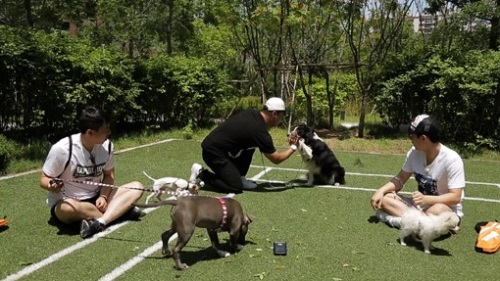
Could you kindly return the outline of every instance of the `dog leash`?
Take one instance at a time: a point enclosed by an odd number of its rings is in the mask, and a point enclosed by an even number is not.
[[[196,196],[196,194],[177,192],[179,191],[157,190],[146,188],[140,188],[123,186],[119,186],[108,184],[89,181],[76,180],[70,179],[52,178],[51,181],[56,182],[69,182],[78,183],[86,185],[98,186],[101,187],[122,188],[145,191],[157,194],[166,194],[176,196],[180,195],[185,196]],[[93,191],[95,190],[84,189],[86,188],[75,186],[76,187],[85,190],[89,191]]]

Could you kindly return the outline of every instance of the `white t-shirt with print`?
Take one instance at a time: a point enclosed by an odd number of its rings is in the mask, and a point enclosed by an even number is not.
[[[72,153],[69,165],[64,169],[69,156],[69,142],[68,137],[63,138],[52,146],[49,152],[43,167],[43,172],[50,177],[58,177],[62,179],[84,181],[89,181],[99,183],[102,181],[103,171],[114,169],[113,145],[108,138],[102,145],[95,145],[90,153],[84,148],[81,142],[81,133],[71,135],[72,141]],[[65,180],[62,192],[58,193],[48,192],[47,197],[47,203],[49,207],[53,206],[60,200],[66,198],[76,198],[82,200],[88,199],[97,195],[100,190],[100,186],[73,182]]]
[[[465,179],[464,165],[460,156],[453,150],[442,144],[439,153],[432,163],[427,166],[426,156],[425,152],[416,150],[414,146],[409,150],[404,164],[402,170],[412,173],[417,181],[419,191],[425,195],[440,195],[448,193],[450,189],[462,189],[461,201],[456,205],[450,207],[458,216],[463,217],[463,208],[461,203],[464,197]]]

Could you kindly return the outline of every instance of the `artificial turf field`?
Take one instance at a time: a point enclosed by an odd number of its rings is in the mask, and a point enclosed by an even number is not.
[[[465,160],[467,186],[462,229],[459,234],[433,244],[435,248],[431,255],[425,254],[417,243],[407,247],[399,246],[399,231],[375,222],[369,202],[373,191],[386,182],[400,170],[404,155],[388,155],[334,151],[347,173],[345,186],[304,187],[298,179],[306,170],[298,154],[278,166],[272,164],[260,154],[256,152],[248,177],[257,180],[260,189],[236,195],[245,211],[256,218],[249,228],[247,243],[241,252],[224,259],[218,258],[212,250],[205,230],[198,229],[181,253],[181,259],[191,267],[184,271],[175,271],[173,259],[161,257],[160,235],[170,223],[168,206],[147,210],[148,215],[140,221],[125,222],[111,226],[105,232],[83,241],[76,231],[61,230],[48,224],[49,210],[45,203],[45,192],[38,185],[39,172],[0,180],[0,216],[6,216],[10,224],[0,232],[0,277],[4,280],[169,280],[173,279],[196,280],[398,280],[473,280],[494,278],[500,254],[482,254],[474,250],[476,234],[474,226],[478,221],[492,220],[500,216],[500,163]],[[147,188],[153,183],[143,175],[142,170],[156,178],[168,176],[188,178],[192,162],[202,163],[200,143],[195,141],[175,140],[116,154],[116,185],[135,180],[142,181]],[[287,256],[273,256],[272,246],[275,241],[287,242],[288,252]],[[412,181],[404,187],[404,192],[413,192],[417,186]],[[202,195],[217,196],[223,195],[202,189]],[[228,233],[219,233],[221,243],[227,242]]]

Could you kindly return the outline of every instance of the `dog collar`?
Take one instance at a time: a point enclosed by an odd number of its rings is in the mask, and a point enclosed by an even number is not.
[[[225,200],[221,198],[217,198],[219,201],[221,205],[223,214],[221,225],[220,227],[222,228],[226,223],[227,219],[227,209],[226,202]]]

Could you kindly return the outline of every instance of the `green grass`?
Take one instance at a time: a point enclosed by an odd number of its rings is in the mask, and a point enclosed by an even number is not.
[[[256,191],[248,191],[236,196],[246,211],[256,217],[247,236],[248,243],[240,253],[224,259],[216,258],[210,247],[206,231],[198,228],[180,257],[191,266],[188,270],[180,272],[173,268],[174,260],[162,258],[158,250],[115,280],[169,280],[173,279],[196,280],[359,280],[467,280],[490,279],[500,261],[499,254],[487,255],[474,252],[476,234],[473,228],[476,222],[498,218],[499,203],[469,200],[464,201],[465,216],[460,234],[433,244],[436,248],[433,255],[425,255],[420,247],[403,247],[398,244],[399,232],[382,224],[370,222],[373,212],[369,204],[372,192],[363,189],[375,190],[400,170],[405,155],[389,155],[336,150],[337,156],[348,172],[346,189],[311,187],[293,187],[289,184],[261,184],[266,188]],[[4,278],[82,241],[78,235],[58,234],[58,229],[47,224],[49,210],[45,204],[45,192],[38,187],[38,173],[0,181],[0,217],[6,215],[10,222],[8,229],[0,233],[0,269],[0,278]],[[26,276],[23,280],[98,280],[158,242],[161,234],[169,224],[169,207],[162,207],[151,212],[139,222],[132,222],[86,246]],[[192,162],[202,162],[199,141],[180,140],[121,153],[116,156],[118,185],[136,179],[151,187],[151,181],[142,175],[142,170],[155,177],[171,176],[187,178]],[[262,171],[262,166],[275,168],[262,177],[261,181],[276,180],[287,182],[297,179],[304,172],[304,166],[297,154],[277,167],[260,155],[256,154],[248,176],[253,176]],[[498,163],[475,160],[465,160],[467,181],[499,183]],[[466,197],[500,199],[500,187],[468,183],[466,190]],[[275,241],[286,241],[288,246],[288,256],[273,256],[271,244]],[[277,145],[285,141],[280,132],[275,131]],[[415,191],[415,184],[409,183],[403,191]],[[227,233],[219,233],[221,241],[226,242]],[[205,195],[216,196],[214,192],[202,191]],[[295,170],[279,170],[286,167]]]

